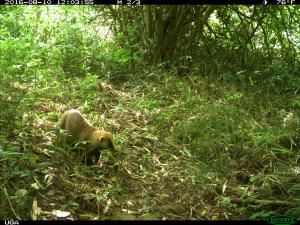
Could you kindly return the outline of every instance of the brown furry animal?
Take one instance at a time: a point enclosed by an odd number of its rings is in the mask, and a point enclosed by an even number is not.
[[[85,146],[87,153],[94,156],[98,159],[100,155],[100,151],[98,150],[105,149],[109,148],[114,150],[113,137],[112,133],[107,131],[95,129],[83,116],[78,110],[71,109],[64,113],[59,121],[60,128],[67,130],[70,135],[67,139],[68,142],[86,141],[87,142]]]

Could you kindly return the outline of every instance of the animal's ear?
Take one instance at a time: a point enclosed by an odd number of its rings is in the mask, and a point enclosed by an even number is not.
[[[104,137],[102,135],[100,138],[99,136],[99,141],[102,142],[104,141]]]

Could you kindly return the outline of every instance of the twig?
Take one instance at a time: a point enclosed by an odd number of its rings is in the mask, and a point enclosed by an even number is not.
[[[21,220],[21,219],[16,213],[10,201],[7,191],[5,187],[1,187],[5,195],[6,196],[8,201],[13,213],[17,219],[17,220]]]
[[[237,198],[232,198],[231,201],[233,203],[247,203],[256,204],[271,205],[275,205],[292,206],[298,206],[300,203],[296,201],[290,201],[274,200],[245,200]]]

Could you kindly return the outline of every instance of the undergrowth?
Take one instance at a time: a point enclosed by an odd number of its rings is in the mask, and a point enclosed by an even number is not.
[[[136,216],[152,213],[155,217],[207,219],[246,218],[260,219],[279,214],[299,216],[299,159],[298,155],[300,143],[299,133],[299,106],[295,103],[297,96],[290,94],[267,93],[263,95],[249,90],[240,90],[237,85],[224,83],[194,76],[181,78],[157,71],[147,78],[130,80],[121,86],[111,84],[103,77],[92,75],[82,78],[65,79],[50,77],[37,80],[33,86],[26,83],[14,83],[15,85],[3,85],[1,107],[5,109],[1,114],[1,146],[1,207],[9,205],[6,211],[1,210],[1,218],[32,218],[31,210],[39,208],[45,213],[36,213],[42,218],[49,218],[46,208],[66,210],[73,212],[74,218],[87,218],[112,219],[122,207],[132,210]],[[114,131],[119,157],[116,161],[112,159],[108,151],[104,151],[101,160],[102,166],[89,168],[80,162],[77,152],[57,142],[56,122],[63,111],[70,108],[80,108],[87,117],[95,126]],[[3,84],[9,84],[9,77],[3,78]],[[148,196],[153,193],[153,197],[142,200],[141,196]],[[256,206],[250,208],[248,204]]]

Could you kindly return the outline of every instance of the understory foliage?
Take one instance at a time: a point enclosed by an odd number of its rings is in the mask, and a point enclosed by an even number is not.
[[[226,6],[187,5],[173,6],[112,6],[59,6],[26,7],[10,6],[0,8],[0,172],[0,219],[52,219],[64,217],[71,219],[135,219],[144,220],[167,219],[267,219],[275,215],[293,216],[300,219],[300,166],[300,99],[299,95],[300,79],[299,66],[300,14],[296,7]],[[64,133],[56,127],[57,120],[64,111],[71,108],[78,108],[95,127],[113,131],[118,154],[114,155],[108,150],[103,150],[99,165],[87,166],[83,163],[77,147],[62,143],[58,137]]]

